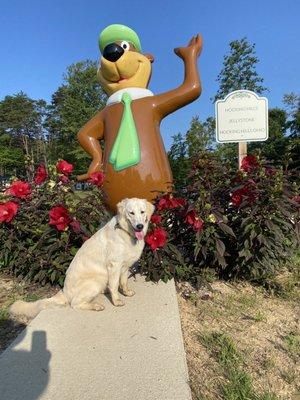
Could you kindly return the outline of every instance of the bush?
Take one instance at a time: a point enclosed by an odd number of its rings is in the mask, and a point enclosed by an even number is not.
[[[205,271],[223,278],[243,278],[259,282],[264,281],[275,273],[285,260],[293,254],[299,242],[299,198],[296,185],[289,183],[289,176],[281,170],[263,166],[254,156],[248,156],[243,160],[242,171],[238,171],[223,163],[211,153],[204,153],[199,160],[195,161],[189,178],[190,185],[183,190],[173,193],[172,197],[164,196],[157,200],[157,214],[161,222],[153,224],[156,229],[160,228],[165,230],[167,234],[165,245],[154,250],[147,246],[141,261],[142,271],[151,279],[157,280],[161,279],[166,280],[172,277],[179,279],[187,279],[196,285]]]
[[[188,179],[189,186],[171,194],[163,194],[156,200],[156,210],[151,219],[144,252],[140,261],[140,271],[154,281],[172,279],[187,280],[196,285],[208,274],[224,278],[242,278],[262,283],[271,278],[294,252],[299,240],[299,199],[297,186],[288,173],[265,166],[255,156],[247,156],[243,161],[242,170],[238,171],[220,161],[213,153],[206,152],[195,161]],[[14,181],[0,200],[0,267],[8,272],[44,283],[49,282],[63,285],[65,272],[77,250],[87,238],[93,234],[108,217],[104,206],[101,188],[104,177],[102,173],[92,174],[89,190],[84,192],[74,190],[75,183],[70,177],[74,166],[62,160],[47,171],[44,166],[39,166],[33,182]]]
[[[76,252],[83,242],[98,229],[101,222],[107,217],[103,203],[101,189],[92,184],[89,191],[81,192],[75,190],[75,181],[69,178],[73,168],[68,164],[58,164],[56,168],[50,166],[48,172],[43,165],[38,168],[34,181],[30,182],[15,181],[0,199],[0,235],[1,239],[0,256],[0,269],[5,269],[6,272],[21,276],[44,284],[48,282],[63,285],[65,272]]]

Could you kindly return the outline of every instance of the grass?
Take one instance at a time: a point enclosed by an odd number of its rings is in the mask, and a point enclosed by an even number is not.
[[[9,316],[9,314],[7,308],[3,308],[1,309],[0,310],[0,327],[6,322]]]
[[[296,359],[300,357],[300,332],[298,331],[292,331],[287,335],[283,337],[283,341],[285,350],[286,350],[293,359]]]
[[[260,311],[259,311],[253,316],[253,320],[256,322],[265,322],[266,320],[266,316]]]
[[[287,261],[286,265],[281,268],[286,271],[283,275],[278,275],[270,279],[265,282],[265,286],[269,293],[277,297],[287,300],[297,301],[296,302],[300,301],[300,252],[293,256],[291,260]]]
[[[288,384],[292,384],[294,383],[296,379],[296,375],[294,369],[291,368],[286,370],[281,371],[281,376]]]
[[[219,388],[224,400],[276,400],[278,399],[275,394],[267,392],[260,395],[254,391],[253,385],[251,377],[243,368],[243,357],[237,349],[233,339],[225,333],[221,332],[214,332],[199,336],[200,341],[206,348],[219,365],[221,372],[224,378],[224,382],[220,382],[220,388]]]
[[[0,308],[0,327],[9,317],[8,308],[14,301],[18,299],[23,300],[27,302],[30,302],[39,300],[41,297],[35,294],[31,293],[27,293],[26,295],[19,297],[21,296],[17,296],[14,294],[8,298],[4,305]]]

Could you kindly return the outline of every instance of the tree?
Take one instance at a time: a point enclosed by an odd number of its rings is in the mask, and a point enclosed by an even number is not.
[[[267,141],[261,142],[253,142],[249,143],[249,152],[258,151],[266,160],[271,161],[274,165],[278,165],[283,163],[286,164],[286,148],[288,144],[288,140],[286,134],[288,125],[287,124],[287,114],[285,110],[277,108],[269,109],[268,117],[269,123],[269,137]]]
[[[255,44],[249,42],[245,37],[240,40],[235,40],[229,43],[230,50],[228,54],[224,56],[223,67],[217,78],[217,82],[219,83],[219,88],[213,100],[214,102],[225,97],[231,92],[237,90],[250,90],[258,94],[262,94],[267,88],[263,86],[263,78],[259,76],[256,70],[256,66],[260,62],[255,52]],[[217,144],[217,153],[222,159],[230,161],[233,164],[237,165],[237,144],[227,143],[229,144]]]
[[[290,92],[292,93],[285,94],[283,98],[283,101],[287,109],[287,113],[289,118],[288,123],[288,127],[290,130],[291,135],[294,137],[299,137],[300,135],[300,96],[295,94],[296,93]]]
[[[219,82],[219,89],[214,98],[214,102],[219,99],[223,98],[231,92],[235,90],[250,90],[258,94],[261,94],[268,89],[262,85],[263,81],[263,78],[259,76],[256,70],[256,66],[260,62],[255,52],[255,44],[248,42],[246,38],[242,38],[241,40],[235,40],[229,43],[230,49],[229,54],[224,56],[223,67],[217,78],[217,82]]]
[[[64,82],[53,95],[48,117],[47,120],[47,125],[49,132],[49,150],[51,159],[65,158],[74,163],[83,171],[88,167],[89,160],[85,152],[82,151],[77,141],[76,135],[82,126],[100,109],[104,107],[106,99],[106,95],[103,91],[97,79],[97,63],[88,59],[71,65],[67,68],[67,72],[64,76]],[[77,165],[79,160],[81,165]]]
[[[214,118],[210,117],[203,122],[201,122],[198,116],[197,116],[192,119],[189,130],[187,132],[186,136],[187,148],[188,156],[192,158],[195,157],[201,153],[210,149],[213,147],[215,127],[215,122]]]
[[[4,133],[0,135],[0,176],[11,175],[17,175],[17,171],[22,173],[24,169],[24,156],[22,148],[13,145],[14,141],[12,137],[8,134]]]
[[[25,93],[21,92],[12,96],[6,96],[0,103],[0,133],[2,133],[2,141],[5,141],[8,146],[6,149],[7,151],[11,148],[17,148],[22,149],[27,166],[26,171],[29,176],[33,174],[34,167],[34,163],[39,161],[45,157],[45,140],[46,140],[43,122],[46,104],[44,100],[34,100],[29,97]],[[7,167],[3,159],[0,164]],[[6,156],[2,152],[1,159]],[[12,150],[11,156],[16,153]]]
[[[171,169],[173,174],[175,187],[178,188],[185,186],[188,173],[190,169],[191,163],[187,156],[187,145],[185,137],[180,133],[172,136],[173,142],[168,153]]]

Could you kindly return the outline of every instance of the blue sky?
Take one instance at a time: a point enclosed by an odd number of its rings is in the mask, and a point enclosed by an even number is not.
[[[202,120],[215,112],[210,99],[216,92],[217,88],[216,78],[222,67],[223,57],[228,51],[230,41],[246,36],[248,40],[256,44],[256,49],[260,62],[257,69],[270,90],[267,94],[270,107],[282,106],[282,94],[293,91],[299,93],[300,71],[300,26],[299,22],[300,8],[300,0],[237,0],[147,1],[53,0],[49,1],[35,0],[0,0],[0,47],[1,51],[0,74],[0,100],[6,95],[16,93],[22,90],[35,99],[42,98],[50,101],[51,95],[62,82],[62,76],[69,64],[88,58],[96,60],[100,57],[97,42],[99,32],[110,23],[121,23],[129,26],[136,30],[142,42],[143,51],[154,55],[153,73],[149,88],[156,94],[172,88],[181,83],[183,76],[183,63],[173,52],[173,48],[187,43],[191,36],[199,32],[203,35],[204,47],[199,63],[203,89],[201,97],[195,102],[163,120],[161,131],[167,148],[174,133],[186,131],[193,116],[199,115]]]

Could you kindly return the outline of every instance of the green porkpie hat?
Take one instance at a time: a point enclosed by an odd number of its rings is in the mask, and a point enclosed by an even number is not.
[[[124,25],[118,24],[112,24],[107,27],[100,33],[99,38],[99,47],[102,54],[104,49],[108,44],[110,44],[119,41],[125,40],[133,44],[138,51],[141,52],[141,44],[138,36],[135,31],[128,27]]]

